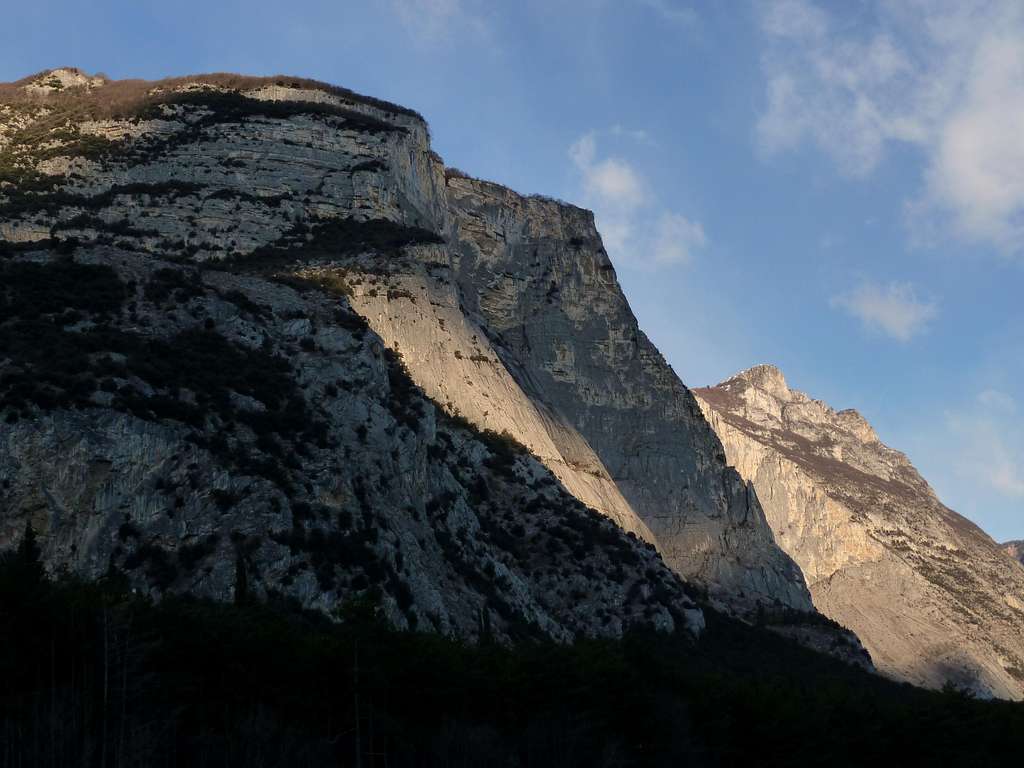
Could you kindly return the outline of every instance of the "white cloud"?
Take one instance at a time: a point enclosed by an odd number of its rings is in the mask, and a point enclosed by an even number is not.
[[[647,198],[646,184],[634,167],[622,158],[610,157],[599,160],[596,157],[596,137],[591,133],[582,137],[570,146],[569,156],[583,177],[584,194],[590,199],[596,199],[603,207],[627,213],[643,204]]]
[[[869,329],[881,332],[904,343],[924,331],[928,322],[937,315],[937,307],[934,302],[918,300],[913,287],[907,284],[892,283],[885,286],[865,282],[855,290],[833,297],[830,302],[831,306],[842,309],[857,318]]]
[[[570,145],[568,155],[580,177],[583,202],[594,209],[596,219],[605,247],[615,260],[641,266],[663,266],[684,264],[690,262],[694,250],[704,247],[708,241],[701,224],[659,206],[644,175],[625,158],[613,156],[599,156],[596,131],[582,136]],[[613,135],[623,135],[612,128]]]
[[[1003,496],[1024,499],[1024,420],[1016,416],[1016,402],[1008,394],[994,390],[985,390],[978,395],[975,406],[946,414],[947,425],[956,441],[962,459],[957,468],[959,474]]]
[[[633,239],[635,213],[648,199],[646,184],[638,171],[624,159],[615,157],[597,158],[596,134],[592,132],[581,137],[569,147],[569,156],[581,176],[582,192],[586,204],[594,208],[606,248],[613,254],[624,252]]]
[[[949,117],[943,129],[928,177],[928,189],[936,201],[957,212],[959,228],[976,239],[988,238],[1007,248],[1015,249],[1024,242],[1024,228],[1020,217],[1024,214],[1024,59],[1024,36],[1014,39],[1007,36],[989,40],[977,56],[965,100]]]
[[[991,244],[1006,252],[1024,252],[1024,143],[1018,138],[1024,134],[1024,4],[1016,0],[872,0],[855,17],[871,23],[852,24],[850,6],[823,6],[807,0],[779,0],[760,4],[760,23],[767,43],[762,65],[766,79],[766,107],[756,127],[758,146],[768,156],[811,143],[833,158],[844,173],[858,178],[872,173],[893,143],[917,147],[925,161],[918,195],[907,207],[916,226],[948,227],[969,241]]]
[[[667,213],[662,214],[658,222],[653,248],[653,260],[659,264],[685,264],[690,262],[693,250],[703,248],[708,242],[702,226],[699,222],[694,222],[679,214]]]
[[[628,162],[615,158],[608,158],[584,170],[588,191],[608,202],[629,209],[642,205],[647,196],[644,183],[637,172]]]
[[[575,166],[582,171],[584,171],[593,164],[595,160],[597,149],[595,132],[591,132],[582,136],[570,145],[568,152],[570,158]]]

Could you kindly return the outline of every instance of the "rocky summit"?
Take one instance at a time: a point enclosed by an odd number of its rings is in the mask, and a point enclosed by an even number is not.
[[[1018,699],[1024,695],[1024,572],[978,527],[943,505],[903,454],[884,445],[864,418],[854,410],[839,411],[790,388],[778,368],[762,364],[717,385],[694,392],[724,446],[729,461],[756,490],[777,543],[801,567],[817,609],[857,633],[881,673],[922,686],[939,687],[949,683],[981,695]]]

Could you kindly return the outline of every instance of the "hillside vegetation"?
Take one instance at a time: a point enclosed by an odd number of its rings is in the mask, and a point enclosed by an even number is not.
[[[708,628],[697,643],[690,635],[636,631],[619,640],[581,640],[568,645],[534,641],[506,647],[486,640],[475,646],[433,634],[396,632],[380,621],[372,601],[352,602],[340,610],[340,625],[285,602],[258,603],[242,598],[233,605],[170,597],[157,605],[131,594],[115,574],[97,583],[44,580],[31,539],[0,564],[0,677],[0,765],[293,766],[712,766],[1015,765],[1024,743],[1024,708],[1011,703],[975,700],[952,689],[938,694],[895,684],[797,646],[769,632],[708,611]]]

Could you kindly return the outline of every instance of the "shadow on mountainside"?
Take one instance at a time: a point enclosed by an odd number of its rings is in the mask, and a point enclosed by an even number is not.
[[[1011,765],[1024,747],[1024,707],[1011,703],[978,701],[960,691],[930,692],[889,682],[709,610],[707,630],[697,644],[688,636],[635,631],[620,641],[583,640],[567,645],[539,642],[470,645],[433,634],[401,633],[386,628],[372,602],[349,603],[336,624],[287,602],[220,604],[172,596],[155,605],[130,593],[116,575],[91,585],[66,576],[54,583],[44,579],[32,543],[0,558],[0,671],[5,684],[0,703],[0,765],[311,766],[716,766]]]

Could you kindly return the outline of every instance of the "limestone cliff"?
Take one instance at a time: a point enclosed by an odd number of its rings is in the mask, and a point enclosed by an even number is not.
[[[882,444],[869,424],[854,410],[837,411],[789,387],[780,371],[772,366],[756,366],[712,388],[694,390],[699,402],[724,445],[728,460],[756,490],[777,542],[802,568],[817,609],[855,632],[869,651],[877,668],[890,676],[934,688],[950,682],[985,695],[1019,699],[1024,695],[1024,570],[1015,566],[989,537],[967,520],[945,507],[903,454]]]
[[[554,201],[524,196],[447,171],[430,148],[426,123],[409,110],[320,84],[286,78],[194,77],[152,83],[104,80],[60,70],[0,88],[0,179],[5,192],[0,237],[23,246],[71,241],[102,245],[183,263],[232,265],[233,270],[283,270],[336,287],[391,349],[401,354],[414,380],[445,410],[485,429],[508,433],[531,450],[576,498],[657,547],[675,571],[705,587],[718,604],[750,615],[758,604],[811,609],[800,569],[775,544],[756,495],[725,462],[721,447],[690,394],[636,325],[588,212]]]
[[[447,294],[404,294],[398,275],[449,263],[444,237],[451,229],[443,168],[429,148],[426,124],[411,111],[309,81],[214,76],[149,83],[113,82],[63,69],[0,88],[0,550],[17,543],[29,523],[38,532],[49,567],[94,577],[117,572],[151,595],[180,590],[227,600],[245,594],[293,599],[331,614],[351,598],[374,597],[393,624],[466,635],[617,636],[630,624],[699,629],[702,615],[652,546],[622,528],[652,538],[609,480],[559,463],[544,443],[528,443],[556,474],[507,435],[488,433],[429,399],[409,376],[402,353],[418,368],[418,350],[372,331],[359,314],[373,297],[435,309],[437,327],[473,326]],[[509,374],[488,382],[490,397],[508,405],[510,431],[528,439],[559,419],[523,395]]]
[[[612,479],[633,511],[650,528],[666,561],[681,574],[708,587],[713,596],[734,607],[776,602],[796,608],[810,608],[800,572],[775,544],[755,494],[725,462],[720,445],[689,392],[641,330],[619,286],[590,212],[544,198],[526,198],[499,186],[451,174],[446,191],[456,230],[452,245],[452,276],[469,315],[479,318],[496,342],[501,360],[531,398],[562,419],[547,431],[568,463]]]
[[[639,329],[620,289],[589,212],[548,199],[522,196],[500,186],[448,173],[446,186],[448,246],[399,265],[389,264],[386,291],[377,284],[384,267],[372,254],[348,261],[342,271],[353,284],[353,304],[388,344],[401,351],[413,376],[434,399],[486,429],[510,433],[530,448],[578,498],[651,542],[678,573],[707,587],[713,598],[735,611],[750,612],[758,602],[810,609],[810,602],[799,571],[773,542],[755,495],[723,462],[721,447],[686,389]],[[338,264],[312,269],[310,274],[338,273]]]
[[[1024,564],[1024,541],[1017,540],[1004,543],[1002,547],[1007,554],[1012,558]]]

